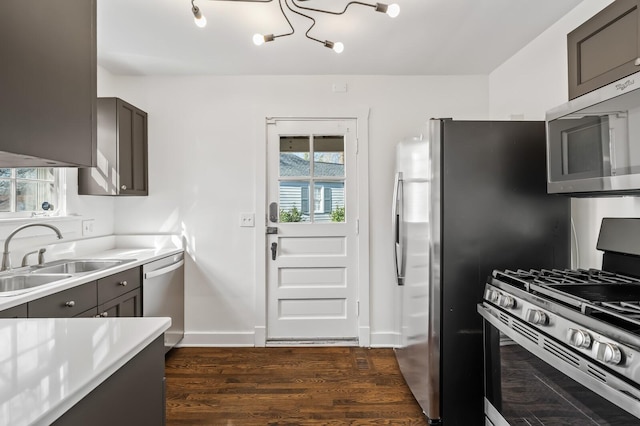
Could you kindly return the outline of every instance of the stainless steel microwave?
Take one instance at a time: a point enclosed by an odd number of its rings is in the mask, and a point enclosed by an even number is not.
[[[640,194],[640,89],[640,71],[627,77],[579,97],[546,113],[547,153],[547,189],[549,193],[562,193],[574,196],[604,196],[611,195]]]

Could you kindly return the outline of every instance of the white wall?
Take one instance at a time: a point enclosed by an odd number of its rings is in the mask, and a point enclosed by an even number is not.
[[[114,77],[114,94],[149,112],[149,196],[115,199],[115,233],[184,232],[190,257],[186,272],[186,314],[187,342],[191,344],[252,344],[255,323],[256,250],[255,246],[256,232],[264,232],[263,221],[256,217],[257,228],[239,228],[239,213],[259,211],[256,201],[260,177],[256,176],[256,152],[264,143],[264,118],[273,114],[295,116],[310,111],[326,111],[370,108],[369,147],[370,188],[371,312],[372,346],[396,344],[398,328],[396,307],[397,297],[390,257],[390,201],[392,194],[394,146],[400,139],[421,133],[429,117],[484,118],[488,116],[488,76],[441,77],[303,76],[119,77]],[[347,83],[348,93],[332,93],[332,83]]]
[[[545,111],[568,101],[568,92],[566,35],[612,2],[611,0],[586,0],[579,5],[535,40],[490,74],[490,110],[491,118],[502,119],[521,114],[527,119],[537,120],[544,119]],[[601,221],[603,217],[640,217],[640,199],[635,197],[572,199],[572,214],[579,248],[573,250],[579,267],[588,268],[601,268],[602,254],[595,249]]]

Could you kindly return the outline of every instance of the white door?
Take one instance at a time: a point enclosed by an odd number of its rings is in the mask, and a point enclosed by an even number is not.
[[[357,145],[355,120],[318,119],[313,120],[275,119],[268,124],[268,161],[267,210],[268,214],[267,245],[267,342],[328,342],[357,343],[358,334],[357,271],[357,192],[356,165]]]

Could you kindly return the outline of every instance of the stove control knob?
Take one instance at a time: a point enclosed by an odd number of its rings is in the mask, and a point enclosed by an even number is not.
[[[496,292],[493,290],[488,288],[488,289],[485,290],[484,298],[488,301],[492,301],[493,298],[493,294]]]
[[[499,300],[501,295],[498,291],[494,290],[487,290],[485,296],[487,300],[493,303],[497,303]]]
[[[617,345],[610,343],[597,342],[599,343],[593,346],[596,352],[596,358],[601,361],[607,364],[616,365],[620,364],[622,360],[622,355],[620,350]]]
[[[536,325],[548,325],[549,319],[545,312],[538,310],[532,309],[527,310],[526,320],[529,322]]]
[[[516,302],[514,298],[508,295],[501,295],[498,301],[498,305],[504,308],[511,309],[515,308],[516,306]]]
[[[570,328],[568,332],[569,342],[572,346],[579,348],[583,348],[587,349],[591,347],[592,340],[590,335],[587,331],[578,329],[572,329]]]

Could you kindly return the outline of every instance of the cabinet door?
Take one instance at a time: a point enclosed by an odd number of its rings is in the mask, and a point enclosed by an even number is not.
[[[114,426],[165,425],[165,402],[164,379],[165,361],[162,337],[161,335],[119,369],[106,379],[97,387],[52,423],[52,426],[76,426],[80,425],[103,426]]]
[[[27,303],[20,305],[0,311],[0,318],[27,318]]]
[[[119,193],[125,195],[147,195],[147,114],[143,111],[119,99],[118,100],[118,147],[119,151],[118,160],[119,182]]]
[[[99,306],[98,307],[98,315],[102,317],[138,317],[142,316],[141,301],[141,292],[139,288],[122,295]]]
[[[98,139],[98,149],[101,154],[96,168],[82,168],[78,170],[78,195],[148,195],[147,124],[147,113],[120,99],[112,98],[99,98],[97,103]]]
[[[0,57],[2,61],[0,68],[0,151],[4,152],[0,157],[1,167],[66,165],[85,166],[95,166],[96,159],[96,0],[1,0],[0,5]]]
[[[74,316],[77,318],[84,318],[97,317],[98,315],[98,313],[97,306],[96,306],[77,315]]]
[[[640,33],[640,14],[638,8],[640,0],[617,0],[592,18],[567,35],[568,53],[569,85],[569,98],[571,99],[603,86],[640,70]]]
[[[61,318],[78,316],[97,305],[97,296],[96,281],[80,285],[45,297],[28,302],[28,313],[30,318]]]

